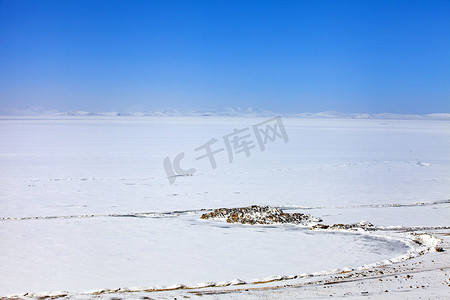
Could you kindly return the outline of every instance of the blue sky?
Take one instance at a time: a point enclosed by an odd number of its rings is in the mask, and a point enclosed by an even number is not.
[[[319,111],[417,113],[450,112],[450,1],[167,1],[23,1],[0,0],[0,108],[25,109],[33,105],[62,111],[77,110],[104,111],[146,111],[166,108],[184,110],[235,107],[253,107],[281,112],[315,112]]]

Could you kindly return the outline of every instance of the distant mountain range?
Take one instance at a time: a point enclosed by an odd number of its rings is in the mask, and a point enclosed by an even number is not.
[[[314,113],[279,113],[271,111],[253,108],[231,108],[208,110],[181,111],[174,109],[165,109],[157,111],[141,112],[103,112],[73,111],[61,112],[53,110],[48,110],[38,107],[32,107],[26,110],[0,110],[0,115],[13,116],[141,116],[168,117],[185,116],[208,117],[270,117],[277,116],[297,118],[334,118],[357,119],[414,119],[421,120],[425,119],[444,120],[450,120],[450,113],[439,113],[416,115],[418,114],[404,114],[382,113],[375,114],[363,113],[342,113],[330,111]]]

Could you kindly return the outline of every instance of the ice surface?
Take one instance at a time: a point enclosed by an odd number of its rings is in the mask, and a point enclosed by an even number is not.
[[[166,286],[176,284],[194,285],[203,282],[218,282],[236,279],[247,281],[279,274],[292,274],[309,273],[348,266],[354,267],[398,256],[407,252],[408,246],[398,241],[392,241],[370,236],[349,234],[337,232],[315,232],[296,226],[259,226],[228,224],[218,221],[204,221],[196,214],[170,218],[95,218],[79,220],[35,220],[3,222],[0,227],[3,247],[0,263],[2,271],[0,275],[0,292],[4,295],[29,292],[61,291],[65,290],[82,292],[102,288],[113,288],[135,286]]]
[[[1,195],[0,214],[7,217],[64,214],[104,213],[176,210],[225,207],[240,207],[254,204],[265,205],[333,206],[360,204],[425,202],[448,199],[450,194],[449,150],[450,146],[450,123],[441,121],[283,119],[290,141],[286,144],[278,140],[268,145],[265,153],[255,148],[250,157],[238,154],[231,165],[225,152],[216,155],[218,169],[212,170],[207,159],[195,161],[200,154],[193,151],[212,138],[220,139],[235,128],[244,128],[266,119],[240,118],[210,118],[90,117],[74,119],[68,117],[60,119],[2,119],[0,135]],[[198,170],[192,177],[178,177],[174,185],[169,185],[162,164],[166,156],[173,157],[183,150],[187,154],[182,163],[185,168],[194,167]],[[429,167],[419,166],[418,162],[431,163]]]
[[[295,226],[254,227],[200,219],[201,208],[242,207],[255,204],[295,208],[286,212],[303,212],[322,218],[327,223],[354,223],[365,219],[378,226],[448,226],[449,202],[423,206],[387,206],[383,204],[430,203],[450,199],[450,122],[434,120],[326,119],[283,119],[289,139],[288,144],[279,139],[268,143],[264,153],[255,147],[248,158],[240,152],[230,164],[226,151],[216,154],[217,169],[212,169],[207,159],[195,160],[201,154],[193,150],[214,138],[218,139],[217,147],[224,147],[222,137],[236,129],[249,127],[268,118],[166,117],[82,117],[64,116],[43,118],[0,118],[0,217],[9,219],[0,220],[0,238],[2,245],[0,295],[32,291],[71,290],[85,291],[94,289],[130,286],[150,286],[243,280],[290,274],[308,273],[380,261],[406,253],[404,244],[397,241],[352,234],[314,232]],[[177,177],[174,184],[170,186],[163,167],[164,157],[174,158],[179,152],[185,152],[184,168],[197,168],[193,176]],[[56,219],[20,220],[25,217],[54,217]],[[70,215],[95,217],[60,219]],[[122,216],[137,212],[140,217]],[[190,213],[173,213],[185,210],[195,210]],[[114,213],[116,217],[101,216]]]

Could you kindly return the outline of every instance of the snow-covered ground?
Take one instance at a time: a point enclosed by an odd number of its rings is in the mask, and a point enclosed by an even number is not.
[[[139,286],[150,287],[230,281],[238,278],[247,282],[276,275],[295,275],[369,264],[406,254],[413,247],[396,234],[331,232],[311,231],[306,227],[290,225],[237,225],[215,220],[201,220],[202,209],[249,206],[253,204],[276,206],[288,212],[303,212],[322,218],[326,224],[369,221],[377,226],[449,226],[450,170],[450,122],[443,120],[344,119],[282,118],[289,142],[278,135],[275,140],[266,139],[265,150],[261,151],[253,126],[270,118],[189,117],[58,116],[54,117],[0,117],[0,238],[3,251],[0,260],[0,295],[53,291],[85,292],[96,289]],[[171,163],[180,152],[186,153],[179,166],[184,169],[196,169],[192,176],[177,176],[171,185],[162,161],[169,157]],[[224,139],[236,130],[242,130],[240,136],[250,134],[245,140],[253,142],[248,154],[232,149],[232,163]],[[212,168],[209,158],[195,159],[206,153],[202,146],[216,138],[211,150],[223,150],[214,155],[217,168]]]

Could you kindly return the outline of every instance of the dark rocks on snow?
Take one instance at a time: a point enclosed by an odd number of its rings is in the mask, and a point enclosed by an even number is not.
[[[310,228],[312,230],[358,230],[356,229],[370,230],[375,228],[375,226],[369,222],[365,221],[362,221],[358,223],[348,224],[335,224],[331,225],[323,224],[319,224],[315,225]]]
[[[269,224],[282,223],[303,224],[307,224],[313,222],[321,222],[321,219],[308,214],[298,213],[285,213],[280,209],[274,207],[253,205],[248,207],[236,208],[220,208],[208,213],[202,214],[201,219],[225,219],[228,223],[257,224]]]

